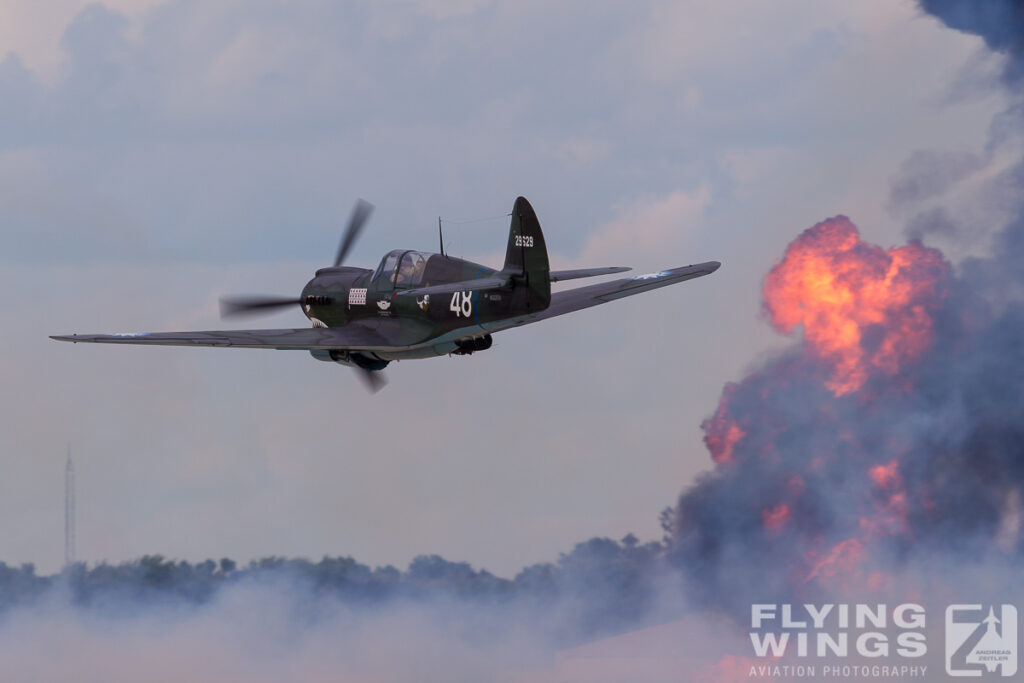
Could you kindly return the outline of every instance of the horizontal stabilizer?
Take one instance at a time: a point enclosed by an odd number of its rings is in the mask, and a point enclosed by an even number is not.
[[[605,267],[601,268],[596,268],[556,271],[550,271],[550,279],[552,282],[600,276],[630,271],[632,269],[628,267]]]
[[[482,291],[509,288],[512,284],[510,279],[502,277],[487,277],[476,279],[444,284],[397,291],[398,296],[415,296],[449,294],[456,292],[477,290]]]

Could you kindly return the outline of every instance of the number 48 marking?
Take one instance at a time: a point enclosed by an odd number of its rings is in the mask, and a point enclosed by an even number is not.
[[[472,313],[472,292],[463,291],[465,292],[455,292],[452,297],[450,303],[449,310],[453,312],[458,316],[471,317]]]

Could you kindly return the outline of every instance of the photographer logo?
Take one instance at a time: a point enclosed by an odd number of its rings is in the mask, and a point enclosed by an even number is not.
[[[991,605],[972,604],[949,606],[946,611],[946,671],[952,677],[1011,677],[1016,674],[1018,666],[1018,613],[1013,605]]]

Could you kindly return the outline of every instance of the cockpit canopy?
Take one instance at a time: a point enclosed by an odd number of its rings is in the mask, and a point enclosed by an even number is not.
[[[394,250],[385,255],[373,276],[373,280],[379,284],[386,280],[395,288],[404,288],[418,286],[422,283],[427,261],[432,254],[409,250]]]

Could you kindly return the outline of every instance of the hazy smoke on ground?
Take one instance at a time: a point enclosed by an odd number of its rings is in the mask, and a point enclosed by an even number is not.
[[[1008,219],[996,226],[956,226],[940,208],[923,211],[909,222],[911,237],[960,233],[967,239],[988,233],[992,255],[967,259],[954,268],[940,252],[915,241],[889,250],[864,242],[853,223],[841,215],[810,228],[793,241],[763,284],[764,315],[779,332],[799,337],[799,343],[725,389],[716,412],[704,425],[706,442],[716,464],[714,471],[681,496],[672,521],[671,555],[677,565],[704,587],[703,600],[749,610],[750,602],[766,596],[812,599],[816,596],[884,594],[905,573],[929,567],[926,574],[937,577],[964,563],[1019,568],[1022,551],[1022,492],[1024,485],[1024,204],[1024,164],[1018,163],[978,190],[976,202],[999,202]],[[1001,77],[1010,88],[1014,107],[1002,118],[1021,127],[1018,87],[1024,74],[1024,3],[1009,0],[979,3],[921,0],[921,7],[955,29],[980,34],[990,48],[1006,55]],[[919,152],[906,164],[889,200],[902,205],[940,196],[989,162],[965,153]],[[995,127],[991,145],[1010,145],[1015,131]]]
[[[527,567],[511,580],[434,556],[417,557],[404,572],[392,567],[369,568],[350,558],[324,558],[320,561],[268,558],[240,568],[228,559],[193,564],[152,556],[120,565],[74,566],[55,576],[37,576],[30,565],[15,568],[0,564],[0,668],[8,680],[293,680],[480,681],[500,677],[526,681],[547,680],[556,667],[555,652],[590,640],[678,617],[683,611],[678,575],[666,564],[661,543],[641,544],[631,535],[621,540],[596,539],[580,544],[556,562]]]

